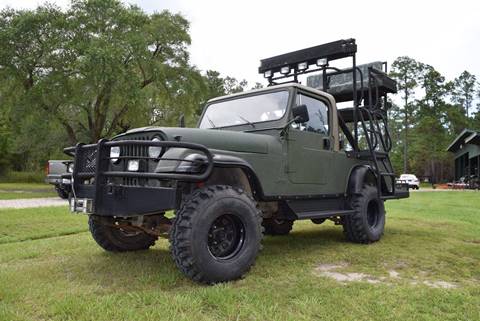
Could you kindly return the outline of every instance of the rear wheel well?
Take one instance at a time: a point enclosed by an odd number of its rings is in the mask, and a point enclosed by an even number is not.
[[[352,169],[351,173],[349,177],[347,193],[349,195],[355,194],[359,193],[362,189],[364,185],[371,185],[377,187],[377,180],[375,175],[372,169],[365,165],[363,166],[358,166]]]

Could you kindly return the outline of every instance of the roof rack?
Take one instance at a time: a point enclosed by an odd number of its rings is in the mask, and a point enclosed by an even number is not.
[[[295,74],[301,74],[304,70],[298,66],[302,63],[307,65],[307,67],[314,64],[325,63],[329,61],[348,57],[356,53],[357,47],[355,43],[355,39],[347,39],[345,40],[340,40],[288,53],[261,60],[261,64],[259,68],[259,73],[264,73],[268,72],[272,75],[277,72],[281,72],[282,68],[288,67],[290,71],[293,70]]]
[[[320,74],[308,76],[307,81],[307,86],[328,92],[330,94],[335,98],[336,102],[344,102],[352,100],[353,74],[350,69],[339,69],[341,70],[326,73],[326,77]],[[376,84],[376,95],[375,99],[385,96],[388,93],[397,93],[396,82],[386,74],[386,62],[377,61],[368,64],[358,65],[357,69],[361,71],[361,75],[363,75],[371,77],[370,81],[374,81]],[[360,76],[356,81],[356,85],[359,96],[368,99],[369,82],[365,78],[364,82]]]

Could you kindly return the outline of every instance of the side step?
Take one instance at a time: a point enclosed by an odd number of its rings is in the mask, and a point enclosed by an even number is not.
[[[326,218],[334,216],[344,216],[353,214],[356,211],[352,210],[329,210],[325,211],[314,211],[300,212],[296,213],[297,216],[299,220],[308,219],[315,219]]]

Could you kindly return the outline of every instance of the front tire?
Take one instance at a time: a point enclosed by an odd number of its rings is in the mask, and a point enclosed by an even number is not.
[[[103,218],[93,215],[89,215],[89,228],[93,238],[99,246],[100,245],[105,251],[117,252],[145,250],[154,245],[157,238],[155,237],[140,231],[134,232],[125,231],[112,225],[110,222]]]
[[[261,213],[253,199],[240,190],[234,189],[229,186],[215,185],[205,187],[197,190],[191,195],[176,214],[171,231],[170,240],[173,258],[178,268],[188,277],[197,282],[210,284],[238,279],[246,273],[253,264],[260,249],[262,236]]]
[[[376,187],[369,185],[365,185],[359,194],[353,195],[351,203],[352,207],[355,211],[355,213],[343,218],[343,229],[347,239],[352,242],[365,244],[375,242],[379,240],[383,234],[385,223],[385,210],[383,200],[379,199],[378,196]]]

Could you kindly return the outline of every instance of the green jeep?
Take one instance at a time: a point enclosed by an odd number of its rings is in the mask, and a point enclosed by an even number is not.
[[[196,128],[147,127],[131,130],[110,140],[102,139],[96,144],[81,144],[64,150],[74,158],[74,169],[71,175],[72,187],[70,206],[72,211],[88,214],[90,230],[95,241],[105,250],[117,252],[149,249],[160,236],[170,237],[172,255],[177,266],[188,277],[196,281],[209,284],[237,279],[243,276],[253,264],[260,249],[263,235],[284,235],[289,233],[295,220],[310,220],[317,225],[329,219],[342,226],[347,240],[358,243],[371,243],[379,240],[384,232],[385,218],[384,200],[408,197],[408,185],[396,182],[388,154],[391,147],[386,114],[388,107],[387,94],[396,92],[396,83],[386,75],[386,65],[381,63],[357,66],[355,61],[356,45],[354,39],[346,39],[262,60],[259,70],[270,83],[267,88],[212,99],[207,104]],[[352,57],[352,68],[340,69],[330,66],[331,61]],[[307,77],[308,86],[300,85],[297,77],[316,71],[316,76]],[[350,103],[350,107],[337,109],[337,102]]]

